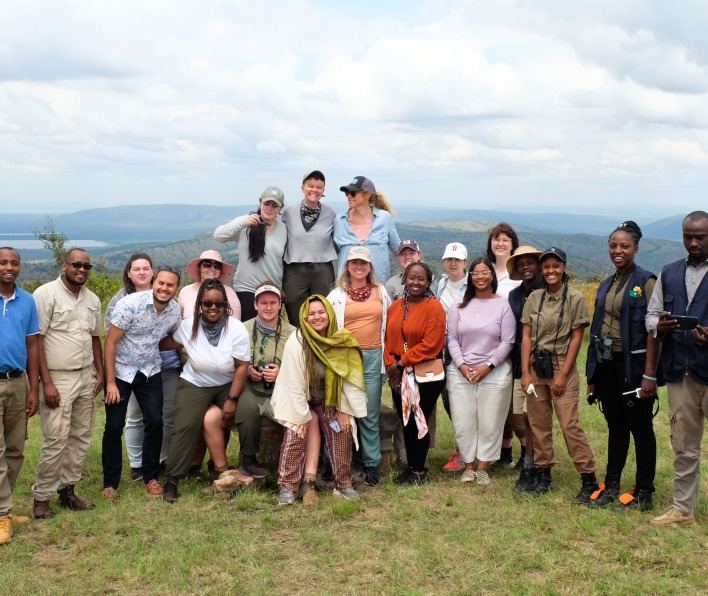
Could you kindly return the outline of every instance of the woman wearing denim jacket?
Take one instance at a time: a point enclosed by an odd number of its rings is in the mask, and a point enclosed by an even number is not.
[[[373,182],[363,176],[357,176],[347,185],[339,188],[348,197],[349,209],[341,213],[335,218],[334,225],[333,238],[339,252],[338,277],[346,266],[348,252],[354,246],[365,246],[371,251],[373,268],[377,279],[386,281],[390,276],[389,252],[395,252],[401,242],[392,217],[392,207],[382,193],[377,193]]]

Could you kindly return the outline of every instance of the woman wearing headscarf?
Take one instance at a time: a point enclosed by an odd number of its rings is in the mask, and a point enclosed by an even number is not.
[[[431,360],[441,358],[445,342],[445,311],[430,289],[433,276],[430,267],[422,262],[408,264],[404,276],[405,291],[403,298],[395,301],[389,310],[384,345],[384,360],[395,407],[402,422],[407,455],[408,468],[394,482],[398,485],[427,483],[427,470],[425,464],[430,444],[430,434],[428,430],[428,422],[445,383],[444,379],[419,384],[415,379],[413,366]]]
[[[298,331],[292,334],[285,345],[280,373],[276,381],[271,400],[275,419],[285,427],[279,465],[279,505],[288,505],[294,503],[297,491],[304,478],[303,492],[313,491],[320,447],[310,440],[315,436],[324,436],[332,467],[335,484],[334,495],[348,499],[357,499],[359,495],[352,485],[351,472],[352,442],[356,429],[355,419],[366,416],[366,397],[361,349],[353,335],[347,329],[337,329],[336,316],[330,303],[322,295],[312,295],[304,301],[300,311]]]
[[[569,286],[569,278],[566,272],[566,252],[556,247],[551,247],[542,253],[539,259],[545,288],[534,291],[528,298],[522,314],[523,334],[521,350],[522,386],[527,393],[527,412],[533,435],[536,472],[535,494],[547,493],[551,488],[551,467],[556,463],[553,448],[553,427],[552,416],[555,411],[569,453],[581,478],[582,486],[573,504],[588,504],[591,495],[598,487],[595,474],[597,466],[593,453],[579,422],[579,376],[576,365],[585,327],[590,321],[584,294]]]
[[[485,485],[490,483],[489,466],[499,458],[504,423],[509,407],[512,380],[511,367],[507,359],[512,349],[515,335],[515,321],[508,301],[496,293],[497,285],[493,265],[487,257],[481,257],[472,261],[465,293],[460,301],[453,303],[447,314],[447,347],[453,362],[447,367],[451,417],[456,438],[465,466],[461,480]]]
[[[195,316],[185,319],[174,334],[162,340],[161,347],[180,349],[184,347],[189,357],[183,369],[177,390],[174,429],[170,437],[170,447],[165,469],[167,481],[163,489],[163,500],[174,503],[178,497],[177,484],[189,472],[196,445],[202,434],[205,414],[211,407],[220,409],[224,429],[232,424],[238,401],[245,382],[250,356],[249,338],[244,326],[240,321],[230,316],[230,308],[225,287],[218,279],[206,279],[201,285],[196,299]],[[218,472],[224,472],[228,467],[226,461],[218,461],[215,457],[214,462]]]
[[[228,223],[217,227],[214,233],[215,240],[222,243],[230,241],[238,242],[239,260],[233,282],[233,286],[241,304],[241,320],[246,321],[255,317],[254,296],[256,288],[261,281],[270,280],[282,286],[283,272],[283,258],[287,242],[286,225],[276,219],[284,203],[283,191],[274,186],[269,186],[261,193],[258,210],[247,215],[240,216]],[[241,234],[244,234],[246,241],[241,243]]]
[[[202,282],[214,278],[224,283],[234,271],[234,266],[223,262],[220,252],[213,250],[208,250],[201,253],[199,257],[191,260],[186,269],[187,274],[196,282],[186,286],[180,290],[178,301],[183,319],[193,317],[196,299]],[[228,301],[231,308],[231,316],[240,320],[241,316],[241,308],[239,300],[234,290],[230,287],[225,286]]]
[[[389,252],[396,251],[401,242],[393,220],[393,209],[383,193],[377,192],[373,182],[364,176],[356,176],[349,185],[339,187],[348,199],[348,209],[337,216],[334,222],[334,241],[339,251],[339,261],[338,276],[342,272],[346,265],[348,251],[354,246],[366,246],[372,252],[372,264],[377,280],[388,280],[390,273]]]
[[[300,308],[306,297],[315,294],[325,295],[331,290],[335,280],[334,265],[337,255],[333,240],[333,225],[336,214],[332,208],[322,203],[325,187],[325,176],[320,170],[313,170],[304,175],[302,184],[303,200],[298,204],[289,205],[282,210],[281,219],[286,226],[288,242],[284,256],[283,287],[285,295],[285,306],[291,324],[297,326]]]
[[[608,242],[609,254],[616,271],[599,285],[591,328],[586,370],[589,392],[602,406],[602,412],[608,424],[608,458],[605,482],[591,498],[589,507],[604,507],[616,502],[623,508],[637,508],[644,511],[653,509],[652,498],[656,465],[656,440],[653,428],[653,406],[657,398],[656,389],[657,374],[647,356],[647,334],[645,323],[647,308],[656,280],[655,274],[636,265],[635,260],[642,234],[638,225],[632,221],[625,221],[611,233]],[[630,436],[634,438],[636,461],[636,476],[633,490],[620,496],[620,481],[629,450]]]
[[[371,253],[367,247],[353,247],[348,254],[346,267],[338,278],[337,286],[327,297],[335,312],[338,328],[348,328],[362,349],[367,400],[367,415],[359,419],[358,428],[365,474],[364,478],[367,485],[375,487],[378,483],[378,468],[381,458],[379,425],[382,387],[382,352],[387,314],[391,301],[383,285],[377,283],[371,264]]]

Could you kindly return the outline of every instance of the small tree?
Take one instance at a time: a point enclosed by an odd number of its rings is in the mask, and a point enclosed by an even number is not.
[[[56,231],[53,220],[50,216],[46,216],[46,223],[43,230],[35,229],[32,230],[35,238],[39,239],[45,248],[51,251],[56,264],[60,269],[66,250],[66,244],[70,238],[64,234]]]

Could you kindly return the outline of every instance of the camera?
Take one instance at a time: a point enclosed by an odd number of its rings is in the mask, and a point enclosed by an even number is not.
[[[269,369],[271,365],[264,362],[259,361],[256,367],[256,370],[261,373],[262,373],[264,369]],[[263,386],[266,389],[271,389],[275,383],[266,381],[264,377],[262,380]]]
[[[601,338],[595,336],[591,336],[591,343],[595,350],[597,364],[611,361],[613,360],[612,345],[612,338],[609,336],[605,336]]]
[[[535,373],[538,378],[546,378],[550,379],[554,377],[553,360],[553,354],[547,350],[535,349],[532,354],[533,356],[533,361],[532,365]]]

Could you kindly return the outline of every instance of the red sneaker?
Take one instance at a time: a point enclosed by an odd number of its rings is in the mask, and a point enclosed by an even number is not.
[[[443,471],[450,472],[456,472],[461,471],[465,469],[464,463],[462,460],[461,455],[459,451],[455,451],[450,457],[447,463],[442,467]]]
[[[149,495],[153,497],[158,497],[162,496],[163,492],[163,488],[161,484],[157,480],[153,479],[148,483],[146,485],[146,489]]]

